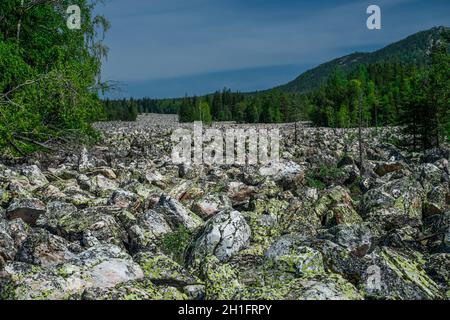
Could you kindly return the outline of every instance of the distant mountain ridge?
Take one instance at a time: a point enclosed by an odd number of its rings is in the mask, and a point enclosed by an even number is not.
[[[306,93],[318,88],[326,80],[336,67],[340,66],[344,72],[350,72],[360,64],[367,65],[378,63],[388,62],[392,63],[396,62],[408,64],[414,64],[419,66],[425,64],[427,60],[427,55],[434,41],[439,41],[442,37],[443,33],[450,32],[450,27],[440,26],[414,34],[402,40],[389,45],[384,48],[371,53],[357,52],[322,64],[317,67],[307,71],[294,80],[284,85],[274,88],[274,90],[279,90],[285,92],[293,92]]]

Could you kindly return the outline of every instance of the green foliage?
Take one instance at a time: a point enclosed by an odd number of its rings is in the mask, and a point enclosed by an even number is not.
[[[70,134],[80,136],[88,135],[95,138],[96,134],[89,124],[103,118],[103,109],[98,96],[99,89],[105,86],[98,81],[102,58],[107,52],[99,40],[99,32],[108,28],[108,24],[104,18],[92,16],[97,1],[76,0],[40,1],[31,4],[26,2],[22,5],[20,0],[3,0],[0,12],[0,150],[8,149],[15,153],[25,154],[34,150],[38,144]],[[82,13],[82,30],[69,30],[66,25],[67,15],[65,11],[68,5],[79,5]]]
[[[449,29],[445,27],[436,27],[429,30],[423,31],[410,36],[405,39],[390,45],[380,50],[370,53],[357,52],[350,55],[339,58],[323,64],[304,73],[293,81],[278,88],[284,92],[309,93],[319,89],[322,85],[326,84],[327,80],[337,67],[340,67],[345,74],[353,72],[361,65],[368,66],[378,64],[396,64],[400,63],[420,66],[424,66],[429,62],[429,58],[426,53],[431,39],[432,40],[440,39],[443,32]]]
[[[366,67],[360,65],[356,71],[343,78],[342,72],[339,68],[335,70],[327,83],[318,90],[308,95],[311,102],[309,109],[310,118],[316,126],[341,127],[357,127],[359,123],[359,105],[361,100],[362,116],[362,126],[367,127],[374,126],[403,125],[410,141],[409,143],[415,151],[419,146],[424,150],[438,145],[449,136],[450,120],[450,80],[450,57],[447,44],[441,41],[432,47],[429,65],[419,68],[413,65],[393,64],[377,64]]]
[[[128,100],[125,99],[117,101],[113,101],[108,99],[103,102],[104,107],[106,114],[107,120],[112,121],[136,121],[139,111],[139,107],[138,102],[132,99]]]
[[[326,189],[326,186],[321,180],[317,179],[315,174],[313,173],[308,173],[306,176],[306,186],[320,190],[322,190]]]
[[[182,262],[183,258],[184,252],[189,243],[189,241],[191,234],[189,230],[185,226],[180,225],[180,227],[174,232],[166,234],[162,240],[162,247],[165,252],[170,255],[176,261]]]
[[[240,123],[270,123],[293,122],[306,119],[306,97],[295,94],[287,94],[280,92],[271,92],[263,94],[248,95],[244,95],[238,92],[234,93],[225,88],[222,92],[217,92],[213,95],[200,98],[200,100],[212,101],[210,111],[212,121],[234,121]],[[200,116],[197,110],[206,110],[209,108],[199,108],[198,103],[199,98],[195,97],[186,97],[182,100],[181,105],[178,109],[179,120],[182,122],[190,122],[200,120],[202,116],[204,120],[209,118],[209,113],[204,111]]]
[[[405,125],[405,133],[412,137],[412,146],[415,151],[420,145],[423,150],[436,146],[439,146],[442,141],[448,138],[450,130],[450,55],[447,49],[447,45],[444,43],[435,43],[431,51],[431,62],[429,66],[420,72],[415,73],[409,78],[404,80],[402,91],[401,123]]]
[[[315,188],[322,190],[329,186],[333,184],[340,184],[345,177],[345,173],[341,169],[334,166],[324,165],[320,165],[320,166],[307,172],[306,177],[306,184],[308,187]]]

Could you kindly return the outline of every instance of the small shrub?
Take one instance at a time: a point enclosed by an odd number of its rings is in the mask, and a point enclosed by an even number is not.
[[[172,257],[175,261],[179,262],[183,262],[183,255],[186,248],[189,243],[190,235],[191,237],[191,232],[185,227],[181,225],[175,232],[169,233],[164,236],[162,240],[162,247],[164,252]]]
[[[328,186],[332,184],[342,184],[342,181],[345,177],[345,173],[340,169],[336,167],[332,166],[321,165],[321,166],[308,172],[306,176],[306,183],[308,187],[315,188],[321,190],[325,189]]]

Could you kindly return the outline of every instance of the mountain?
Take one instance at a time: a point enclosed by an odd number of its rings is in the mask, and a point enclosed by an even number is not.
[[[424,65],[427,60],[427,54],[433,42],[441,39],[444,33],[450,32],[450,27],[441,26],[417,33],[377,51],[370,53],[358,52],[330,61],[319,66],[304,73],[294,80],[284,85],[274,88],[285,92],[297,92],[304,93],[316,89],[326,80],[336,67],[341,67],[344,72],[350,72],[360,64],[367,65],[376,63],[391,62],[397,62],[407,64]]]

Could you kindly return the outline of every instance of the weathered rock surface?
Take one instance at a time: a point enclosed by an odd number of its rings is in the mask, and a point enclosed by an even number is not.
[[[250,228],[241,214],[237,211],[228,210],[218,214],[208,221],[204,228],[197,239],[195,239],[190,250],[189,262],[192,264],[199,264],[207,255],[213,255],[223,262],[228,260],[234,255],[249,245],[249,243],[251,232]]]

